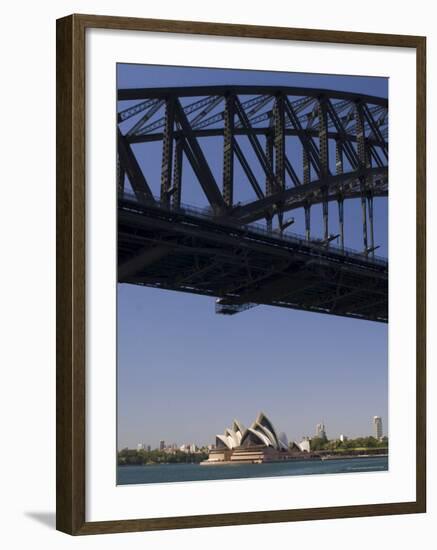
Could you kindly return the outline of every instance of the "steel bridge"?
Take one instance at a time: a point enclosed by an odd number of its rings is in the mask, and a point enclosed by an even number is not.
[[[373,210],[374,197],[388,196],[388,102],[383,98],[322,89],[232,85],[226,86],[124,89],[118,90],[118,280],[121,282],[214,296],[218,313],[233,314],[258,304],[264,304],[383,322],[388,322],[388,261],[376,256]],[[359,199],[361,206],[362,251],[345,248],[344,208],[348,199]],[[311,234],[312,205],[321,204],[323,235],[317,239]],[[196,208],[182,203],[184,191],[195,187],[202,191],[204,206]],[[304,211],[305,235],[290,233],[294,219],[287,214],[298,209]],[[332,201],[338,204],[337,234],[329,234],[329,205]],[[160,165],[159,182],[151,181],[146,166]],[[253,197],[246,201],[235,200],[246,189]],[[220,160],[220,172],[218,176],[216,162]]]

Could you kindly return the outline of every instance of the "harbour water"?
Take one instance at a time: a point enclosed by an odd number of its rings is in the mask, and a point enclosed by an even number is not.
[[[215,466],[200,466],[196,464],[173,464],[130,466],[118,466],[117,475],[117,485],[178,482],[235,479],[265,477],[330,474],[384,471],[388,471],[388,456],[379,456],[377,457],[366,457],[326,460],[300,460],[285,462],[254,464],[239,464]]]

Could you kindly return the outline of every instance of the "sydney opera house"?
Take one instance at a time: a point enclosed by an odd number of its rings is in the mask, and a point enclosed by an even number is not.
[[[238,420],[234,420],[232,428],[227,428],[224,433],[216,436],[215,448],[210,451],[208,460],[204,461],[202,465],[208,465],[224,463],[259,463],[275,461],[289,460],[301,457],[309,450],[303,445],[293,442],[289,444],[284,433],[277,434],[273,424],[265,414],[261,412],[249,428],[245,428]]]

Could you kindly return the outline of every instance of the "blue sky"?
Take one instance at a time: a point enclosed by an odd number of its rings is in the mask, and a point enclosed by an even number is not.
[[[314,434],[316,422],[325,421],[329,438],[343,433],[352,436],[372,434],[371,417],[381,415],[387,432],[388,371],[387,366],[387,325],[370,322],[264,306],[259,306],[231,317],[215,315],[213,298],[127,285],[118,285],[118,447],[134,447],[139,441],[157,447],[159,439],[180,444],[187,442],[213,443],[215,434],[223,432],[236,416],[247,426],[261,409],[268,414],[279,431],[285,431],[291,440]],[[388,97],[388,80],[380,78],[152,66],[119,64],[118,69],[118,88],[230,84],[253,84],[302,86],[350,91]],[[160,183],[160,153],[158,147],[139,145],[135,152],[152,188],[157,191]],[[362,248],[359,201],[347,201],[345,207],[346,245],[358,249]],[[387,255],[387,199],[377,199],[375,203],[375,233],[380,255]],[[217,144],[214,139],[201,144],[218,180],[220,176],[221,160],[215,153]],[[206,203],[193,182],[185,187],[183,201],[201,206]],[[314,234],[322,234],[320,207],[314,207],[312,223]],[[292,231],[303,234],[303,216],[296,211]],[[334,203],[330,205],[330,231],[335,233],[337,209]],[[184,165],[185,179],[194,182],[188,166]]]

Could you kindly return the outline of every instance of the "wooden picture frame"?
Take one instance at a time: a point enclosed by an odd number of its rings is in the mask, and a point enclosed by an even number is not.
[[[412,36],[210,23],[86,15],[79,14],[57,20],[57,313],[57,530],[73,535],[281,522],[426,512],[426,383],[425,350],[426,340],[425,277],[426,165],[426,38],[418,36]],[[85,381],[85,318],[86,314],[85,273],[86,240],[85,229],[85,31],[90,28],[251,38],[407,48],[416,51],[417,119],[416,139],[417,147],[417,282],[416,443],[416,499],[410,502],[285,510],[90,522],[86,522],[85,476],[85,438],[86,416]]]

